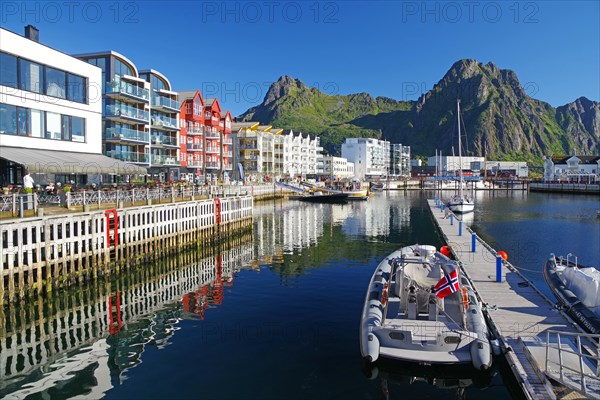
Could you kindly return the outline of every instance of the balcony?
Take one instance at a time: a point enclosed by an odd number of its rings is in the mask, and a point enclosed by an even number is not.
[[[154,145],[170,147],[178,147],[177,138],[166,135],[161,134],[157,134],[153,130],[152,135],[152,144]]]
[[[233,169],[233,165],[231,164],[227,164],[223,166],[223,169],[227,171],[232,171]]]
[[[144,124],[148,122],[149,115],[150,114],[146,111],[120,103],[119,104],[109,105],[106,106],[104,112],[104,116],[114,121],[129,123],[135,122]]]
[[[105,93],[108,97],[130,103],[148,103],[149,99],[149,90],[126,82],[114,80],[104,86]]]
[[[203,128],[199,127],[188,127],[187,130],[187,135],[203,135],[204,133],[204,132]]]
[[[189,161],[187,162],[187,166],[190,167],[202,168],[203,166],[203,161],[201,160],[192,160],[194,161]]]
[[[187,151],[201,151],[203,150],[203,146],[202,144],[198,144],[188,143],[186,146]]]
[[[146,153],[133,152],[121,151],[111,150],[104,153],[109,157],[119,160],[127,162],[142,164],[148,164],[148,158]]]
[[[228,145],[232,145],[233,143],[232,138],[228,138],[223,140],[223,144]]]
[[[205,137],[209,139],[220,139],[221,135],[219,132],[214,132],[209,131],[205,132]]]
[[[232,157],[232,151],[223,151],[222,156],[225,157]]]
[[[212,146],[208,146],[205,148],[205,152],[208,154],[219,154],[221,153],[221,149],[220,147]]]
[[[181,105],[179,101],[162,96],[154,96],[152,106],[151,104],[152,109],[156,109],[161,110],[168,112],[179,112]]]
[[[151,159],[151,165],[155,166],[156,165],[180,165],[180,164],[176,157],[167,155],[157,154],[152,154]]]
[[[152,128],[166,130],[178,130],[177,119],[175,118],[171,118],[166,116],[153,113],[151,119],[151,124]]]
[[[205,167],[205,169],[220,169],[220,163],[216,162],[206,162]]]
[[[149,139],[149,134],[146,132],[128,128],[120,127],[107,128],[105,134],[105,140],[113,142],[127,142],[148,143]]]

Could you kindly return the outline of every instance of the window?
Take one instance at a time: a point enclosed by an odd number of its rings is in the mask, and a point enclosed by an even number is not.
[[[61,130],[62,126],[61,119],[61,115],[56,113],[46,112],[46,138],[49,139],[61,140]]]
[[[32,137],[40,138],[44,138],[44,112],[40,110],[30,109],[30,120],[29,125]]]
[[[195,99],[194,102],[194,114],[198,116],[201,116],[202,114],[202,106],[199,99]]]
[[[21,89],[33,92],[40,93],[43,86],[42,83],[43,76],[42,75],[42,68],[39,64],[28,61],[29,60],[19,59],[20,81],[20,87]]]
[[[17,134],[17,109],[15,106],[4,104],[0,104],[0,134],[9,134],[13,135]]]
[[[71,119],[71,140],[75,142],[85,142],[85,119],[83,118],[72,116]]]
[[[62,140],[69,141],[71,140],[71,116],[61,115],[62,126],[61,130],[62,136]]]
[[[86,79],[82,77],[68,73],[67,78],[68,79],[67,86],[67,98],[72,101],[80,103],[86,103]]]
[[[17,88],[17,58],[11,55],[4,53],[0,53],[0,84],[6,86],[10,87]]]
[[[30,109],[19,107],[17,109],[18,127],[17,125],[18,131],[18,135],[23,136],[31,136],[29,129],[28,130]]]
[[[121,76],[124,75],[135,76],[132,69],[120,60],[114,59],[114,74]]]
[[[164,82],[156,76],[152,75],[151,78],[151,82],[152,88],[154,91],[161,90],[166,90],[166,86]]]
[[[45,67],[45,78],[46,89],[45,94],[51,96],[66,99],[66,73],[63,71],[48,67]]]

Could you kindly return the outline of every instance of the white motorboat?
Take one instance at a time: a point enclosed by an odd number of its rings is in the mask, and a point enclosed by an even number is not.
[[[547,283],[559,301],[560,304],[568,314],[589,332],[593,334],[600,334],[600,271],[593,267],[577,265],[577,257],[570,254],[565,258],[561,257],[556,257],[552,253],[547,260],[544,269],[544,275]]]
[[[464,184],[462,158],[461,124],[460,113],[460,99],[457,103],[458,131],[458,143],[459,165],[458,171],[459,179],[459,192],[447,204],[451,211],[458,213],[465,213],[474,211],[475,206],[473,198],[467,195],[464,191]]]
[[[360,328],[360,343],[362,358],[369,364],[381,358],[406,361],[422,364],[451,364],[471,363],[477,370],[484,370],[490,367],[492,360],[490,337],[480,303],[466,278],[462,276],[456,263],[440,253],[433,246],[413,245],[393,252],[380,263],[372,276],[365,299]]]

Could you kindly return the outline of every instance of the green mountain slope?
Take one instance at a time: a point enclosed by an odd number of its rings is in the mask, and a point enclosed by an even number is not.
[[[382,97],[375,98],[366,93],[330,96],[308,87],[298,80],[284,75],[271,86],[262,104],[252,108],[237,119],[244,121],[254,121],[321,136],[322,145],[331,153],[338,154],[341,143],[348,137],[376,137],[411,146],[413,154],[432,155],[437,148],[449,155],[456,142],[456,99],[460,97],[465,145],[468,153],[475,155],[483,154],[490,158],[539,160],[545,154],[597,154],[600,150],[600,103],[583,98],[556,109],[544,102],[532,98],[527,95],[513,71],[500,69],[491,63],[485,65],[474,60],[459,60],[435,86],[416,101],[399,101]]]

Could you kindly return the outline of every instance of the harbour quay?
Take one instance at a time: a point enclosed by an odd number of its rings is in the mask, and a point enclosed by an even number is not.
[[[577,391],[591,398],[599,398],[598,361],[598,335],[589,335],[512,265],[468,227],[464,225],[460,217],[448,211],[441,201],[436,198],[427,200],[435,224],[461,266],[462,272],[470,281],[478,297],[484,304],[484,314],[488,324],[500,344],[503,357],[518,382],[525,397],[531,399],[556,399],[558,391]]]

